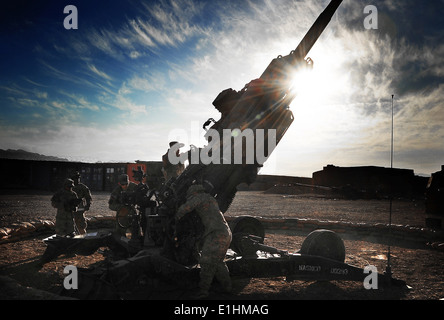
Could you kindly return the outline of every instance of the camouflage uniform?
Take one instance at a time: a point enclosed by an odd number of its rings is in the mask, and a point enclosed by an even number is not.
[[[178,210],[176,216],[179,219],[189,212],[195,210],[201,219],[205,229],[202,239],[202,249],[199,263],[201,267],[199,284],[200,292],[199,297],[203,297],[207,296],[214,276],[226,291],[231,291],[231,281],[228,268],[224,261],[225,256],[232,239],[231,231],[223,215],[220,211],[216,200],[210,195],[205,192],[202,185],[192,185],[187,192],[187,201]]]
[[[61,235],[75,235],[75,230],[73,218],[73,214],[76,210],[76,206],[72,204],[78,199],[76,192],[72,191],[73,183],[72,179],[66,179],[64,183],[64,187],[60,190],[55,193],[51,199],[51,203],[53,207],[58,209],[57,210],[55,228],[56,234]]]
[[[116,211],[116,224],[115,231],[124,237],[126,234],[126,229],[121,227],[117,222],[117,216],[120,210],[127,206],[124,200],[124,194],[133,192],[137,189],[137,185],[134,183],[129,181],[128,176],[125,174],[119,176],[119,185],[111,192],[110,198],[108,202],[110,210]],[[127,186],[125,189],[121,186],[127,184]]]
[[[79,182],[80,174],[73,175],[74,185],[73,190],[77,195],[79,199],[83,199],[79,206],[78,211],[74,213],[74,220],[76,224],[78,230],[80,234],[86,234],[87,223],[84,215],[85,211],[89,210],[91,204],[92,198],[90,190],[85,184]]]
[[[167,153],[162,156],[163,168],[163,172],[165,179],[165,181],[167,181],[173,177],[178,177],[184,170],[184,164],[180,162],[178,164],[174,165],[170,162],[168,158],[168,154],[170,149],[168,149]],[[169,144],[170,148],[179,142],[170,142]],[[179,156],[179,150],[175,155]],[[183,146],[183,143],[179,145]]]

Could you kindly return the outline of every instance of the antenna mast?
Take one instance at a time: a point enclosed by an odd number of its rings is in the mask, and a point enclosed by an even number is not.
[[[390,162],[391,174],[393,174],[392,170],[393,168],[393,152],[394,120],[394,113],[393,102],[394,94],[391,95],[392,99],[391,102],[392,106],[391,119],[391,153]],[[391,181],[390,196],[389,220],[389,236],[391,236],[391,231],[392,211],[393,189],[393,181]],[[390,238],[389,240],[388,253],[387,260],[387,264],[385,273],[390,277],[392,276],[391,266],[390,259],[391,252],[390,251]]]

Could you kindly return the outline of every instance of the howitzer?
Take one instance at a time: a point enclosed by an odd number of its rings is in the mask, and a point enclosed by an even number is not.
[[[320,15],[296,48],[286,56],[280,56],[272,60],[259,79],[251,80],[241,91],[236,91],[230,88],[221,92],[212,103],[221,114],[221,118],[217,121],[211,118],[203,125],[205,129],[212,123],[207,132],[206,137],[212,147],[210,151],[213,161],[207,165],[197,164],[192,164],[188,166],[184,173],[203,184],[207,191],[217,199],[221,211],[225,212],[230,205],[235,195],[237,186],[242,183],[251,184],[256,178],[258,170],[262,166],[264,161],[258,159],[257,148],[260,147],[264,157],[269,157],[274,149],[281,140],[294,119],[293,115],[289,107],[295,96],[292,90],[292,82],[296,71],[303,67],[312,66],[312,60],[306,57],[310,50],[318,39],[329,22],[342,0],[333,0]],[[252,133],[254,142],[247,146],[241,145],[241,149],[236,149],[242,142],[243,133]],[[240,136],[240,140],[233,136],[228,139],[222,139],[227,132]],[[186,190],[187,186],[178,185],[181,181],[174,183],[173,187]],[[236,162],[236,150],[241,150],[241,159]],[[213,141],[215,134],[219,137],[219,141]],[[218,150],[219,157],[213,155]],[[248,158],[249,152],[254,156]],[[264,135],[258,136],[259,132]]]
[[[125,239],[109,234],[100,238],[84,236],[85,245],[105,244],[113,250],[126,253],[126,259],[114,261],[96,269],[82,273],[82,279],[86,292],[76,291],[82,297],[91,297],[92,288],[102,288],[93,294],[94,298],[107,297],[109,292],[123,292],[151,279],[162,279],[189,288],[189,281],[195,278],[198,268],[197,247],[203,227],[197,214],[190,213],[176,223],[175,217],[178,207],[186,201],[186,192],[193,183],[199,183],[217,200],[221,211],[226,212],[236,193],[238,185],[242,183],[251,184],[256,178],[258,170],[263,164],[258,158],[248,159],[248,150],[242,149],[239,163],[229,162],[236,159],[236,138],[230,135],[228,141],[215,139],[228,131],[237,133],[252,132],[254,140],[258,140],[258,130],[262,129],[264,134],[262,141],[267,157],[273,151],[268,141],[274,138],[277,145],[293,121],[293,114],[288,108],[294,97],[291,91],[292,74],[302,66],[312,66],[312,60],[305,57],[329,22],[342,0],[332,0],[314,23],[295,50],[287,56],[274,59],[259,78],[252,81],[239,91],[228,89],[221,92],[212,103],[222,114],[218,121],[211,119],[204,124],[205,129],[212,123],[205,136],[212,147],[194,150],[200,157],[204,153],[214,161],[206,162],[199,157],[197,162],[193,162],[176,178],[169,179],[156,193],[156,208],[146,215],[146,230],[143,244],[130,250]],[[363,281],[364,275],[363,270],[344,263],[345,249],[343,242],[335,233],[327,230],[313,232],[307,237],[298,253],[293,254],[263,244],[265,231],[258,219],[244,216],[228,221],[234,237],[226,260],[231,274],[248,277],[285,276],[289,279],[337,279]],[[80,246],[66,244],[77,239],[61,239],[53,238],[47,241],[48,246],[58,247],[58,243],[75,250]],[[390,276],[380,275],[381,279],[392,281]],[[171,154],[175,154],[176,149],[170,148]]]

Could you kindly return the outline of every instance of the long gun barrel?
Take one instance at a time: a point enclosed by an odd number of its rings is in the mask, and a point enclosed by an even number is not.
[[[320,15],[317,19],[294,51],[294,56],[304,58],[308,53],[330,21],[332,17],[343,0],[333,0]]]
[[[288,73],[288,64],[294,65],[303,60],[311,49],[326,27],[339,6],[342,2],[342,0],[332,0],[329,4],[319,16],[301,41],[295,50],[294,50],[288,55],[284,57],[279,57],[273,60],[261,76],[261,79],[268,80],[272,77],[276,76],[276,72],[280,73],[284,72]]]
[[[212,145],[210,152],[212,157],[210,163],[191,163],[177,179],[166,187],[171,188],[173,192],[166,192],[169,196],[164,199],[164,203],[171,200],[171,208],[181,204],[185,198],[185,194],[192,181],[198,181],[205,186],[206,191],[215,197],[222,212],[227,210],[237,191],[237,186],[241,183],[251,184],[257,177],[258,170],[271,154],[290,126],[294,118],[289,106],[295,96],[292,90],[295,72],[301,65],[306,67],[305,57],[325,29],[340,4],[343,0],[332,0],[315,21],[295,50],[287,56],[273,59],[261,77],[250,82],[241,91],[236,91],[230,88],[222,91],[212,103],[221,114],[221,118],[217,122],[210,118],[203,127],[215,122],[205,136]],[[243,140],[251,142],[248,146],[243,144]],[[226,130],[232,134],[226,135]]]

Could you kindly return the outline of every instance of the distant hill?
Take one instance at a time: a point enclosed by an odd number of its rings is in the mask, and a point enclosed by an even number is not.
[[[27,160],[53,161],[68,161],[68,159],[51,156],[41,155],[41,154],[29,152],[21,149],[15,150],[7,149],[9,150],[4,150],[0,149],[0,158],[8,159]]]

